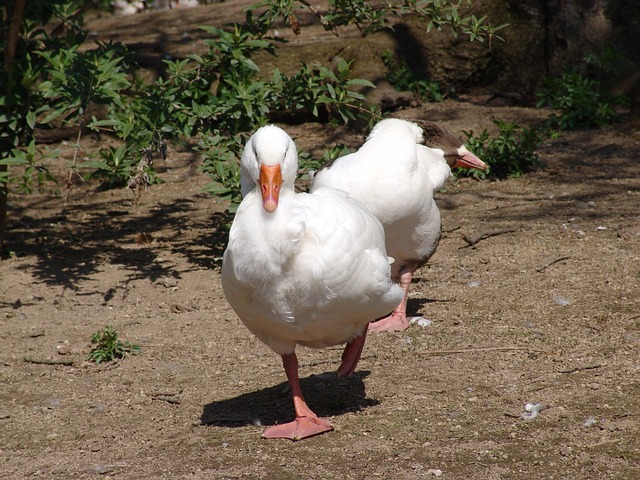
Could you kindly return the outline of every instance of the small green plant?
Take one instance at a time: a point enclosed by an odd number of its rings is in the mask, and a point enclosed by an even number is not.
[[[332,147],[326,149],[321,157],[317,159],[313,159],[310,153],[303,151],[299,152],[300,170],[302,172],[314,172],[329,164],[339,157],[349,154],[350,152],[349,148],[340,142]]]
[[[500,120],[493,120],[498,129],[498,134],[492,138],[486,129],[475,137],[471,132],[463,131],[467,138],[466,147],[486,163],[488,167],[486,171],[455,169],[454,174],[458,176],[469,176],[479,179],[490,177],[500,178],[517,177],[542,166],[536,151],[546,137],[545,133],[534,127],[527,128],[521,127],[514,122],[507,122]]]
[[[395,55],[388,51],[384,51],[382,57],[383,63],[387,69],[387,79],[392,87],[400,91],[410,91],[418,95],[421,99],[431,102],[438,102],[444,99],[439,83],[423,79],[411,69],[405,60],[399,58]]]
[[[92,335],[91,343],[96,345],[92,349],[89,355],[89,360],[94,361],[97,365],[104,361],[106,362],[113,361],[117,359],[122,359],[129,353],[136,355],[140,352],[140,346],[134,345],[127,341],[124,342],[118,339],[118,334],[113,326],[107,325],[103,329],[99,330]]]
[[[619,106],[623,105],[627,102],[624,97],[606,94],[602,91],[602,87],[599,81],[588,77],[578,72],[576,68],[566,69],[559,78],[549,78],[545,79],[543,86],[539,93],[538,107],[547,107],[558,110],[559,114],[554,113],[549,116],[548,126],[562,130],[583,129],[600,127],[615,122],[619,116],[616,110]]]

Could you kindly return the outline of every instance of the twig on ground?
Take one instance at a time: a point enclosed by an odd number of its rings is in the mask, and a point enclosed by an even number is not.
[[[461,236],[468,244],[468,246],[473,246],[482,240],[495,236],[503,234],[516,232],[518,228],[512,227],[498,229],[481,232],[477,234],[472,236],[464,234],[464,232]]]
[[[567,260],[571,257],[567,256],[561,256],[546,263],[542,266],[537,269],[536,268],[536,272],[540,273],[547,269],[549,267],[554,264],[562,261]]]
[[[640,416],[640,413],[635,413],[625,412],[627,413],[618,414],[613,417],[615,419],[619,419],[627,417],[638,416]]]
[[[592,365],[580,366],[569,369],[561,370],[558,372],[564,374],[569,374],[581,371],[595,369],[603,367],[605,365],[599,364],[595,364],[597,365]]]
[[[527,206],[531,204],[531,201],[525,201],[527,202],[515,203],[511,203],[504,205],[499,205],[494,207],[493,210],[496,210],[506,208],[511,208],[521,206]]]
[[[534,353],[544,353],[548,354],[553,353],[548,351],[530,347],[486,347],[484,348],[456,349],[454,350],[431,350],[427,351],[417,352],[417,354],[428,355],[443,355],[465,353],[471,353],[491,351],[526,351]]]
[[[582,323],[576,322],[576,325],[582,326],[583,327],[594,331],[599,333],[603,330],[599,328],[594,326]]]
[[[37,364],[56,365],[61,365],[70,366],[74,364],[74,361],[69,359],[57,359],[37,358],[29,356],[25,356],[24,359],[25,362]]]

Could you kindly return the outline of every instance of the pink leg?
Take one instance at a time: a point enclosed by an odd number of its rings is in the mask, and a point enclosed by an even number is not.
[[[409,327],[409,323],[406,317],[406,310],[409,288],[411,284],[413,270],[406,270],[401,272],[400,279],[400,285],[404,291],[404,295],[402,300],[398,307],[393,312],[390,316],[375,322],[370,323],[368,328],[369,330],[377,333],[387,331],[402,331]]]
[[[345,349],[342,355],[342,362],[337,372],[337,376],[350,376],[355,370],[360,359],[363,349],[367,333],[367,329],[365,329],[362,334],[355,338],[345,346]]]
[[[301,390],[298,373],[298,363],[295,351],[294,353],[282,355],[283,365],[291,388],[296,415],[296,419],[292,422],[271,427],[266,430],[263,434],[263,438],[285,438],[293,440],[298,440],[316,435],[333,430],[333,426],[326,421],[319,418],[307,405],[305,401]]]

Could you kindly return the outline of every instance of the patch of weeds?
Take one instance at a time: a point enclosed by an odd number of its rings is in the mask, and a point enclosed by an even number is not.
[[[309,153],[302,151],[299,153],[300,167],[301,172],[313,171],[317,171],[326,165],[330,164],[339,157],[349,154],[350,152],[349,148],[340,142],[332,147],[325,150],[321,158],[313,159]]]
[[[487,170],[481,171],[474,169],[455,169],[453,173],[458,177],[466,176],[481,179],[489,177],[499,178],[518,177],[529,171],[543,167],[536,151],[549,134],[534,127],[526,128],[520,126],[514,122],[507,122],[500,120],[493,120],[499,131],[495,137],[491,137],[486,129],[477,136],[467,131],[463,132],[467,138],[466,147],[484,161],[487,165]]]
[[[539,93],[538,107],[547,107],[558,110],[558,114],[554,113],[549,116],[548,126],[562,130],[597,128],[613,123],[619,119],[618,108],[628,104],[628,99],[623,96],[609,94],[604,91],[600,81],[580,73],[577,68],[566,68],[559,78],[546,78]],[[605,73],[612,71],[616,68],[615,56],[610,51],[602,56],[592,55],[585,57],[585,62],[597,70],[601,70]]]
[[[127,341],[124,342],[118,339],[118,334],[113,326],[107,325],[101,330],[99,330],[92,335],[91,343],[96,345],[92,349],[89,355],[89,360],[94,361],[97,365],[104,361],[106,362],[113,361],[117,359],[122,359],[129,353],[136,355],[140,352],[140,346],[134,345]]]
[[[398,91],[410,91],[416,94],[423,100],[431,102],[439,102],[443,100],[444,96],[441,91],[439,84],[422,78],[412,70],[405,60],[399,58],[390,51],[384,51],[382,57],[383,63],[387,69],[387,73],[386,77],[390,84]]]

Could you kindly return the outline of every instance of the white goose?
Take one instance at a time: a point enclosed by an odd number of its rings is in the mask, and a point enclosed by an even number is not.
[[[247,143],[241,161],[243,200],[237,211],[229,236],[229,243],[224,255],[221,278],[224,291],[229,303],[248,329],[281,357],[292,393],[296,416],[293,422],[269,427],[262,436],[269,438],[287,438],[296,440],[332,430],[331,424],[315,415],[306,404],[299,383],[296,345],[322,348],[347,342],[337,375],[350,375],[355,369],[364,345],[368,322],[391,312],[403,296],[403,290],[390,280],[390,263],[385,250],[383,229],[380,223],[366,208],[343,192],[329,188],[319,188],[312,194],[294,192],[294,185],[298,164],[296,147],[290,136],[277,126],[265,126],[256,131]]]
[[[392,269],[392,279],[400,284],[405,293],[401,302],[389,317],[369,325],[369,329],[375,331],[403,330],[409,326],[406,316],[406,305],[413,272],[426,263],[437,247],[441,233],[440,214],[433,197],[434,192],[442,187],[449,176],[453,167],[485,169],[486,165],[465,147],[457,136],[433,122],[421,122],[415,123],[399,119],[385,119],[375,126],[364,144],[357,152],[339,158],[313,175],[311,192],[328,187],[344,190],[361,202],[375,214],[384,227],[388,254],[395,259]]]

